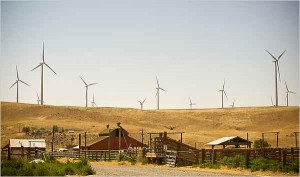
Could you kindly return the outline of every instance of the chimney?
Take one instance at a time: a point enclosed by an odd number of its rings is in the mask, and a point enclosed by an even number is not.
[[[119,128],[121,123],[119,122],[118,122],[117,125]]]
[[[109,124],[107,124],[106,127],[109,128]]]
[[[164,138],[167,138],[167,132],[164,132]]]

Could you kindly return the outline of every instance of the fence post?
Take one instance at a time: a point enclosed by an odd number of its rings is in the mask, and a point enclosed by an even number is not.
[[[8,160],[11,160],[11,149],[12,148],[8,147]]]
[[[36,146],[35,148],[35,157],[36,159],[38,155],[38,151]]]
[[[214,165],[215,161],[216,157],[215,159],[216,154],[214,149],[212,149],[212,164]]]
[[[106,162],[106,150],[104,153],[104,159]]]
[[[285,149],[282,148],[281,151],[281,165],[282,171],[284,169],[286,162],[286,154]]]
[[[206,153],[205,150],[206,149],[201,149],[201,162],[202,164],[205,163],[205,154],[206,156],[205,152]]]
[[[246,168],[249,168],[249,149],[246,149],[246,165],[245,163]]]
[[[24,156],[24,147],[25,146],[21,145],[21,153],[22,159]]]
[[[294,160],[294,149],[295,148],[291,147],[291,159]]]

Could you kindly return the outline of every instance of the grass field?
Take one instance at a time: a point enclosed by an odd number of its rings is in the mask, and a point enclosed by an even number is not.
[[[44,128],[51,130],[52,125],[56,125],[65,129],[70,129],[75,130],[75,134],[82,132],[87,131],[90,138],[94,137],[109,124],[114,127],[117,122],[121,122],[123,127],[129,132],[131,136],[140,140],[141,138],[140,130],[144,128],[146,132],[179,131],[185,132],[183,135],[183,142],[194,146],[196,141],[197,148],[204,148],[206,143],[224,136],[233,136],[237,135],[245,138],[248,131],[249,139],[253,141],[261,137],[261,132],[279,131],[279,146],[284,147],[288,147],[295,146],[295,138],[292,132],[299,131],[299,107],[260,107],[238,108],[212,109],[178,110],[148,110],[142,111],[138,109],[126,108],[91,108],[63,106],[43,106],[32,104],[21,104],[1,102],[1,128],[2,132],[1,141],[3,146],[7,143],[9,138],[28,138],[28,136],[19,132],[19,128],[25,126]],[[57,138],[62,140],[56,142],[58,146],[63,146],[69,143],[68,136],[57,135]],[[264,137],[272,146],[276,146],[276,136],[273,134],[269,134]],[[163,126],[178,126],[175,130],[168,130]],[[172,135],[173,138],[179,139],[179,136]],[[74,143],[77,144],[77,135]]]

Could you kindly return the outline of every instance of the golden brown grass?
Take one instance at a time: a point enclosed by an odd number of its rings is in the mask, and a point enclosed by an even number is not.
[[[214,109],[180,110],[148,110],[142,111],[138,109],[116,108],[92,108],[61,106],[43,106],[31,104],[21,104],[2,102],[1,109],[2,137],[1,135],[2,146],[6,143],[9,138],[15,138],[26,137],[23,133],[19,133],[19,126],[34,126],[40,128],[42,127],[51,130],[51,125],[56,125],[65,129],[73,129],[77,133],[87,131],[90,138],[94,137],[109,124],[115,126],[117,122],[121,122],[123,127],[134,137],[140,140],[140,133],[141,128],[146,129],[146,132],[159,132],[166,131],[173,132],[163,127],[169,125],[178,126],[174,131],[184,131],[183,142],[187,143],[194,146],[196,141],[197,148],[204,148],[206,143],[224,136],[232,136],[237,135],[245,138],[248,131],[249,139],[253,141],[261,137],[261,132],[279,131],[279,146],[283,147],[288,147],[295,146],[295,139],[292,133],[299,130],[299,107],[260,107],[238,108]],[[275,135],[270,134],[265,136],[266,140],[275,146]],[[172,135],[173,138],[179,139],[179,136]],[[63,143],[67,144],[65,139]]]

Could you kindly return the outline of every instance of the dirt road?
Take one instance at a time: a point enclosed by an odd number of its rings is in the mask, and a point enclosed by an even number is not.
[[[236,175],[232,175],[219,173],[203,172],[198,171],[186,170],[178,168],[167,168],[163,167],[135,166],[121,166],[109,165],[95,164],[91,164],[94,169],[96,172],[96,176],[238,176]]]

